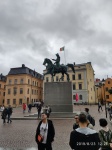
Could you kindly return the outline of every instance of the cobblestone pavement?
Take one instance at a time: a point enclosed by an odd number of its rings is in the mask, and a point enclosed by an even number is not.
[[[2,122],[1,118],[0,121],[0,150],[37,150],[37,146],[35,142],[35,132],[39,121],[37,120],[12,120],[14,121],[10,124],[7,124],[3,125]],[[69,143],[68,145],[69,141],[70,132],[71,132],[74,121],[73,119],[52,119],[53,123],[55,127],[55,133],[56,131],[55,140],[53,143],[53,150],[70,150]],[[84,111],[85,106],[86,107],[90,108],[90,113],[93,117],[94,116],[96,122],[95,129],[96,130],[98,131],[100,129],[99,124],[98,122],[99,118],[105,118],[105,114],[104,107],[103,108],[103,112],[99,113],[98,114],[97,106],[94,105],[90,106],[84,105],[86,106],[80,105],[78,106],[74,106],[74,111]],[[20,108],[15,108],[14,111],[13,116],[23,116],[22,109]],[[36,112],[36,108],[33,108],[32,113]],[[109,126],[112,130],[112,126],[109,122]],[[26,114],[28,114],[27,111]]]

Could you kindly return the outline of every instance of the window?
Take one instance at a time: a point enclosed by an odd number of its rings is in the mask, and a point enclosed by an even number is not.
[[[20,81],[20,84],[23,84],[23,77]]]
[[[13,103],[15,106],[16,102],[16,99],[13,99]]]
[[[5,96],[5,92],[3,92],[3,96]]]
[[[75,75],[72,75],[72,80],[75,80]]]
[[[58,81],[58,76],[56,76],[56,81]]]
[[[16,95],[17,93],[17,88],[15,86],[13,89],[13,94]]]
[[[11,89],[8,89],[8,93],[10,96],[11,92]]]
[[[28,79],[28,84],[30,84],[30,79]]]
[[[1,89],[1,85],[0,83],[0,87]]]
[[[33,93],[33,88],[32,90],[32,95]]]
[[[38,86],[38,81],[37,83],[37,88]]]
[[[73,95],[73,100],[75,100],[76,99],[76,95]]]
[[[19,99],[19,105],[22,105],[22,99]]]
[[[106,99],[109,99],[109,95],[106,95]]]
[[[17,79],[15,79],[14,82],[14,84],[17,84]]]
[[[23,94],[23,88],[20,88],[20,94]]]
[[[46,78],[46,82],[49,82],[49,78],[47,76]]]
[[[81,94],[80,96],[79,94],[79,100],[82,100],[83,99]]]
[[[10,99],[7,99],[7,105],[11,104],[10,103]]]
[[[108,91],[108,87],[106,87],[106,91]]]
[[[36,80],[35,82],[35,87],[36,85]]]
[[[82,89],[82,85],[83,84],[79,83],[79,89]]]
[[[75,84],[73,84],[73,90],[77,89],[76,88]]]
[[[108,84],[110,84],[110,81],[108,81]]]
[[[78,79],[81,80],[81,74],[78,74]]]
[[[9,84],[11,84],[12,80],[10,78],[9,80]]]
[[[29,89],[28,87],[27,94],[29,94]]]

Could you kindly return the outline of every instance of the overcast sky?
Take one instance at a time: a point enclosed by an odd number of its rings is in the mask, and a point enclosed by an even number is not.
[[[64,52],[59,51],[60,47],[65,46],[65,54],[67,63],[71,63],[75,62],[77,64],[91,62],[95,73],[95,78],[100,78],[100,79],[112,76],[112,0],[0,0],[0,72],[4,75],[8,74],[10,68],[21,67],[22,64],[24,64],[28,67],[42,74],[45,68],[46,67],[42,65],[45,58],[56,58],[55,54],[59,53],[61,57],[61,63],[65,63]]]

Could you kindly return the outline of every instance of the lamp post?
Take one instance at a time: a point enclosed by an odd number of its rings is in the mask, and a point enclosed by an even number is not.
[[[105,88],[104,87],[105,83],[103,83],[103,87],[104,95],[105,107],[105,113],[107,119],[107,114],[106,103],[105,92]]]

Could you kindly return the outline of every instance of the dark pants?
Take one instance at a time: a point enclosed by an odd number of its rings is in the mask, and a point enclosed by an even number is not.
[[[100,113],[100,107],[103,112],[102,106],[98,106],[98,110]]]
[[[3,119],[3,124],[7,123],[6,122],[6,118]]]
[[[41,110],[38,110],[38,118],[42,117],[41,116]]]
[[[8,114],[8,119],[7,123],[9,123],[10,120],[10,124],[12,122],[11,117],[10,119],[11,114]]]
[[[38,143],[38,150],[52,150],[51,143],[48,144]]]

